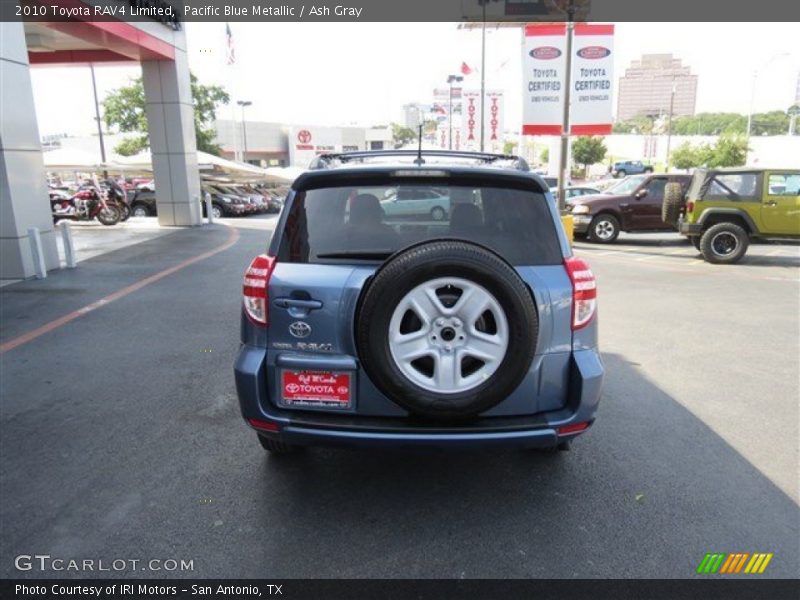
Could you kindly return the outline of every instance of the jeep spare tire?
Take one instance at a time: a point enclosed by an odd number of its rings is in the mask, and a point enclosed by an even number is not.
[[[538,316],[531,292],[513,268],[496,254],[480,246],[466,242],[442,240],[424,243],[404,250],[385,262],[364,290],[356,316],[356,341],[360,361],[371,380],[387,397],[413,414],[437,418],[461,418],[475,416],[495,406],[515,390],[527,374],[535,352],[538,333]]]
[[[662,221],[667,224],[676,227],[682,209],[684,204],[684,196],[683,189],[680,183],[674,182],[670,182],[665,185],[664,197],[662,205]]]

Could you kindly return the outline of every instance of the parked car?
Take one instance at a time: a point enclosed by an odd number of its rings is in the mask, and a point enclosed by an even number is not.
[[[631,175],[600,194],[583,196],[574,199],[571,208],[575,234],[597,243],[610,243],[615,241],[621,231],[632,232],[652,232],[675,231],[676,225],[663,222],[661,211],[667,182],[678,182],[685,193],[692,175],[683,174]]]
[[[442,221],[446,219],[450,212],[450,197],[431,187],[409,188],[402,187],[391,193],[379,202],[386,217],[397,219],[408,219]]]
[[[734,169],[699,169],[695,171],[686,197],[664,205],[663,219],[676,225],[680,232],[688,238],[708,262],[724,264],[736,263],[745,255],[751,239],[781,240],[800,240],[800,169],[762,169],[743,167]]]
[[[245,205],[240,199],[230,198],[221,195],[217,192],[203,186],[203,194],[208,190],[212,195],[212,213],[214,218],[218,218],[236,216],[240,216],[246,213]],[[156,193],[152,191],[140,190],[134,196],[131,202],[131,215],[137,217],[157,216],[157,212]],[[203,216],[206,217],[206,206],[203,198],[201,198],[201,208]]]
[[[598,349],[596,281],[585,260],[573,256],[545,182],[518,159],[515,168],[500,168],[438,151],[435,164],[415,164],[417,153],[399,150],[380,153],[373,164],[369,151],[328,155],[294,181],[266,254],[254,257],[244,276],[240,348],[234,371],[242,415],[267,451],[281,455],[306,445],[457,447],[509,445],[561,449],[594,422],[604,370]],[[430,219],[432,204],[419,203],[418,221],[391,220],[382,209],[380,198],[391,187],[399,198],[453,199],[443,219]]]
[[[567,205],[571,205],[575,199],[584,196],[600,194],[600,190],[592,187],[584,186],[573,186],[565,189],[566,195],[566,201]]]
[[[653,173],[653,166],[645,164],[641,161],[618,161],[613,164],[611,171],[614,177],[625,177],[629,175]]]

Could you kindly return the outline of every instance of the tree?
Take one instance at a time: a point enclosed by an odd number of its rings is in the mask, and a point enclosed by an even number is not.
[[[506,141],[503,146],[503,150],[504,154],[509,155],[514,154],[517,146],[517,142],[511,141]]]
[[[418,139],[418,132],[411,128],[400,125],[396,123],[392,123],[391,126],[392,135],[395,148],[399,148]]]
[[[652,133],[655,121],[654,117],[643,115],[639,115],[626,121],[615,123],[613,127],[613,133],[630,134],[648,134]]]
[[[115,148],[116,153],[126,156],[135,154],[149,147],[148,124],[145,108],[145,98],[142,77],[133,80],[129,85],[110,92],[103,101],[105,122],[108,127],[116,126],[121,132],[128,132],[138,134],[126,139]],[[216,110],[219,105],[228,104],[231,99],[221,86],[200,84],[195,75],[190,75],[191,89],[194,111],[194,119],[197,150],[219,155],[222,149],[215,143],[215,131],[213,125],[216,115]]]
[[[549,163],[549,148],[545,147],[542,151],[540,155],[540,159],[543,164]]]
[[[689,142],[685,142],[674,150],[670,155],[670,162],[675,168],[688,170],[695,167],[701,166],[704,162],[704,155],[703,148],[692,146]]]
[[[746,138],[740,135],[721,135],[713,149],[707,164],[710,167],[731,167],[744,165],[746,161],[748,146]]]
[[[588,167],[603,160],[607,151],[606,147],[602,138],[598,137],[578,137],[572,145],[573,161],[584,166],[584,174],[588,171]]]

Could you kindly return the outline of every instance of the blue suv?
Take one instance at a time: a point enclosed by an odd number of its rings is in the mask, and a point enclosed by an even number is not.
[[[235,365],[235,380],[243,418],[256,432],[263,448],[273,453],[287,453],[306,445],[454,447],[472,445],[501,445],[563,449],[594,422],[604,371],[598,349],[596,281],[585,261],[573,256],[547,185],[518,157],[477,153],[385,151],[322,155],[294,182],[266,253],[255,257],[244,275],[240,352]],[[384,210],[381,200],[411,191],[449,198],[447,214],[433,216],[428,205],[420,203],[420,214],[396,217]]]

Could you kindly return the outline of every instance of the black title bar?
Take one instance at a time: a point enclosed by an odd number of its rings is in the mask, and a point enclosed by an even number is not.
[[[800,22],[800,3],[783,0],[734,1],[728,0],[560,0],[347,0],[308,2],[301,0],[268,1],[264,0],[0,0],[2,7],[0,20],[61,21],[77,20],[102,21],[122,20],[133,21],[159,20],[173,25],[187,21],[208,22],[228,21],[237,22],[476,22],[504,23],[544,21],[567,21],[569,14],[575,21],[648,22]],[[698,38],[697,43],[702,45],[705,41]]]

